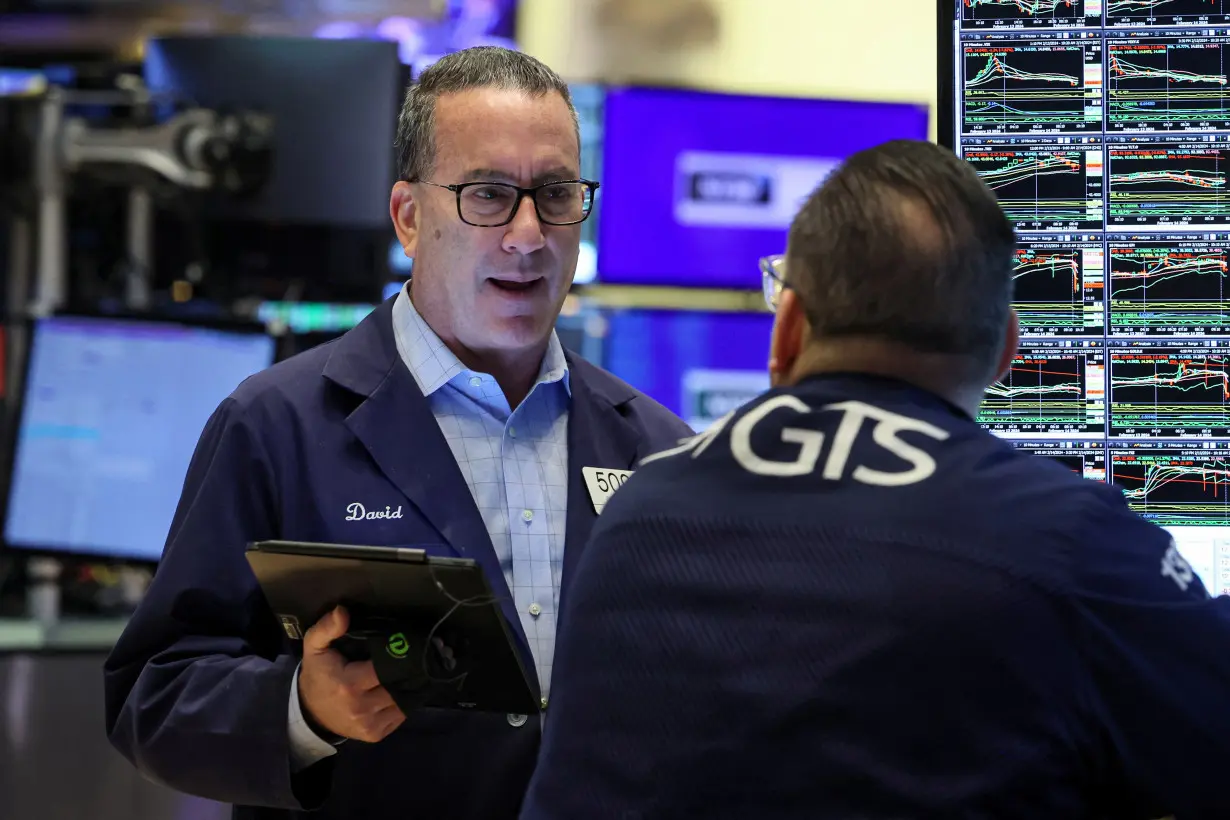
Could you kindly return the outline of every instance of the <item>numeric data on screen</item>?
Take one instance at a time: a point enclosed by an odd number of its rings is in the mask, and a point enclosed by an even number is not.
[[[1065,139],[1052,137],[1032,139],[1008,138],[1002,140],[970,139],[963,156],[973,166],[984,183],[995,192],[1004,211],[1018,231],[1100,230],[1104,227],[1103,176],[1103,147],[1100,138]]]
[[[1010,441],[1017,450],[1050,459],[1064,466],[1077,475],[1092,480],[1105,481],[1107,477],[1106,452],[1101,443],[1096,441],[1047,441],[1026,439]]]
[[[1149,438],[1165,437],[1182,438],[1230,438],[1230,340],[1220,339],[1181,344],[1170,340],[1147,340],[1110,348],[1108,357],[1110,390],[1110,432],[1112,437]]]
[[[994,432],[1025,435],[1052,434],[1066,435],[1101,433],[1105,423],[1105,354],[1100,344],[1088,341],[1040,341],[1022,345],[1007,373],[990,387],[978,415],[979,422]]]
[[[945,129],[952,145],[997,197],[1019,238],[1013,262],[1013,304],[1021,329],[1021,347],[1008,372],[990,387],[976,419],[1024,452],[1053,460],[1085,478],[1115,483],[1135,511],[1184,536],[1230,586],[1230,251],[1230,0],[952,0],[954,15],[946,46],[952,68]],[[1211,541],[1197,533],[1223,533]]]
[[[1021,242],[1016,252],[1013,275],[1014,302],[1023,335],[1032,336],[1102,335],[1105,320],[1103,299],[1105,271],[1104,250],[1100,237],[1093,235],[1038,235]]]
[[[1144,33],[1107,40],[1107,88],[1108,96],[1107,131],[1173,132],[1204,131],[1230,128],[1230,88],[1227,84],[1227,71],[1230,65],[1230,37],[1168,33],[1165,37]]]
[[[1102,14],[1102,0],[962,0],[957,17],[962,27],[971,30],[994,29],[1033,29],[1087,25],[1100,26]]]
[[[1109,331],[1111,336],[1187,336],[1230,335],[1230,290],[1227,286],[1229,272],[1227,250],[1230,246],[1230,233],[1207,234],[1133,234],[1108,236],[1106,257],[1109,270]]]
[[[1124,446],[1112,446],[1110,452],[1111,479],[1122,488],[1130,506],[1138,513],[1164,526],[1180,526],[1200,521],[1223,524],[1230,513],[1230,441],[1213,441],[1189,445],[1152,442],[1137,442]]]
[[[966,133],[1010,134],[1015,133],[1101,132],[1103,116],[1103,43],[1094,33],[1083,33],[1081,38],[1060,40],[1038,33],[1010,35],[995,33],[970,40],[963,50],[964,76],[963,102]]]

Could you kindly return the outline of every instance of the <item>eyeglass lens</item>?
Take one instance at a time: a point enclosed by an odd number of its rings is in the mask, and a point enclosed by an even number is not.
[[[592,205],[592,189],[584,183],[572,182],[564,182],[546,185],[536,190],[534,198],[539,218],[543,223],[559,225],[571,224],[585,220]],[[465,221],[478,226],[488,226],[497,225],[508,220],[519,199],[519,193],[516,187],[500,183],[467,186],[460,193],[461,216]]]

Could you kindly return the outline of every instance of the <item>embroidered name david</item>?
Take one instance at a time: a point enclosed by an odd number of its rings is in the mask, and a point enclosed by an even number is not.
[[[402,507],[398,506],[395,510],[388,506],[381,510],[367,511],[363,504],[354,501],[347,506],[347,515],[344,520],[349,521],[387,519],[402,519]]]

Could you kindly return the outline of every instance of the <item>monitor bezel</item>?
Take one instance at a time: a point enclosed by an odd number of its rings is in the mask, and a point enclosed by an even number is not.
[[[44,557],[80,564],[104,564],[118,566],[156,567],[162,559],[104,551],[92,552],[46,544],[33,545],[9,542],[7,527],[20,437],[26,410],[26,396],[39,323],[48,320],[94,320],[135,323],[154,326],[215,330],[253,336],[265,336],[271,340],[271,355],[270,366],[276,362],[278,339],[261,323],[244,318],[224,316],[194,316],[180,317],[131,312],[116,312],[97,310],[72,309],[8,321],[5,326],[8,333],[18,330],[26,338],[19,367],[21,376],[16,395],[12,396],[7,428],[4,432],[3,472],[0,476],[0,552],[28,558]]]
[[[937,144],[957,151],[956,112],[958,103],[954,89],[958,70],[956,63],[956,44],[953,39],[956,22],[956,0],[938,0],[937,21],[937,93],[935,109]]]

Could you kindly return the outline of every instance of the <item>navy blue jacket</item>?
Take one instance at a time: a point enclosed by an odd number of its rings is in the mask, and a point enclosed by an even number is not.
[[[314,808],[320,820],[451,818],[486,820],[515,817],[535,763],[541,733],[538,719],[513,727],[504,715],[421,710],[381,744],[345,743],[336,755],[292,777],[287,724],[288,699],[297,663],[244,558],[246,542],[264,539],[429,547],[440,554],[473,558],[483,566],[516,634],[528,669],[534,665],[486,528],[432,412],[394,347],[390,300],[342,338],[288,360],[245,381],[216,411],[201,436],[153,585],[105,665],[106,723],[111,742],[146,775],[175,789],[239,806],[233,815],[244,820],[284,820]],[[563,586],[567,588],[596,516],[582,478],[582,466],[630,468],[643,456],[675,444],[692,431],[661,406],[582,359],[570,357],[572,397],[568,435],[570,476]],[[347,521],[347,506],[356,500],[371,508],[405,506],[402,519]]]
[[[606,505],[573,581],[557,648],[543,750],[522,815],[527,820],[790,818],[1062,820],[1080,818],[1230,818],[1230,789],[1223,780],[1230,757],[1230,598],[1211,599],[1164,531],[1131,514],[1119,492],[1045,459],[1019,453],[942,400],[905,384],[871,377],[835,374],[769,393],[685,447],[641,467]]]

